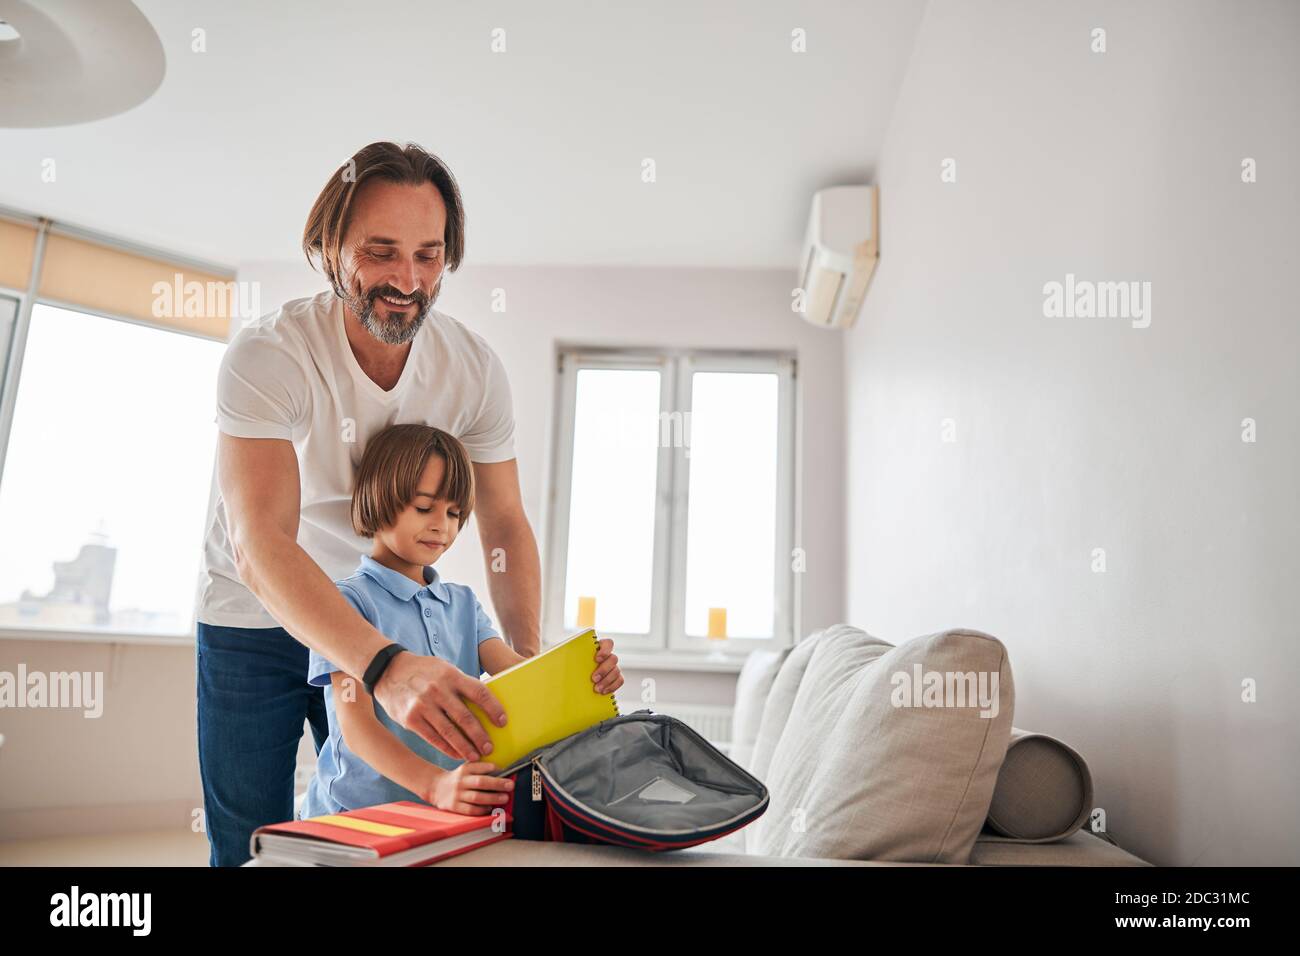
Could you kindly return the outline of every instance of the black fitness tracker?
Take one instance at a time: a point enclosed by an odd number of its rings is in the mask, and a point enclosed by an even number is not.
[[[393,643],[386,646],[376,653],[363,675],[363,685],[367,693],[373,697],[375,685],[382,676],[392,659],[404,649],[401,645]]]

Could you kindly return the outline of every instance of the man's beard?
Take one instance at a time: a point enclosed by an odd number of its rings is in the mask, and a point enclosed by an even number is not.
[[[402,345],[412,341],[426,318],[440,290],[441,279],[430,297],[418,289],[408,296],[387,285],[377,286],[362,293],[349,290],[347,294],[342,296],[349,309],[355,314],[365,329],[379,341],[393,345]],[[377,312],[375,302],[381,295],[400,299],[409,297],[412,301],[408,307],[416,310],[413,319],[397,313],[382,318]]]

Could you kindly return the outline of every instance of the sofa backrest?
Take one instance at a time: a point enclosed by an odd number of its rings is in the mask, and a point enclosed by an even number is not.
[[[1006,751],[1013,716],[1014,690],[1006,648],[995,638],[977,631],[953,630],[917,638],[896,647],[848,625],[836,625],[799,642],[784,658],[771,684],[746,768],[769,786],[772,802],[766,815],[746,830],[746,851],[765,855],[965,863],[987,815],[999,768]],[[753,689],[764,683],[751,673],[740,682]]]

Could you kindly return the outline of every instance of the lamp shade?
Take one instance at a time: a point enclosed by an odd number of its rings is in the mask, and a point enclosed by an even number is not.
[[[152,25],[130,0],[0,0],[0,128],[27,128],[69,125],[111,117],[144,102],[158,89],[164,77],[166,62],[162,44]]]

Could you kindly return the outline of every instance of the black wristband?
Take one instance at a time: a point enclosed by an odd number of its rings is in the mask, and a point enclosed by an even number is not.
[[[401,645],[394,643],[386,646],[376,653],[363,675],[363,685],[367,693],[373,697],[375,684],[379,681],[392,659],[404,649]]]

